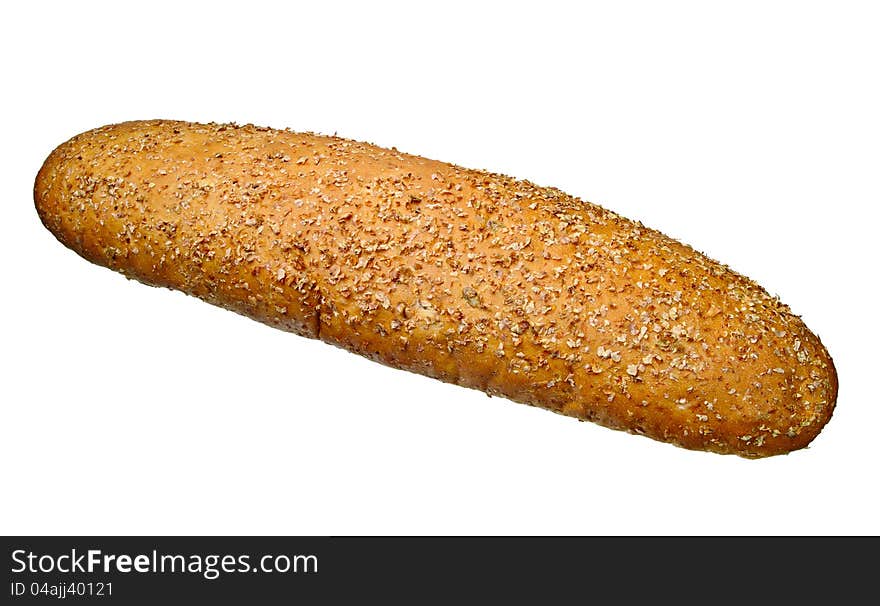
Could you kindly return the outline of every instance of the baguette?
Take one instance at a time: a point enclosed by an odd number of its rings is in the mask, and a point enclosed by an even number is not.
[[[153,286],[174,288],[285,331],[320,340],[395,367],[687,448],[754,458],[786,453],[806,446],[829,420],[836,402],[837,378],[831,358],[817,337],[785,306],[749,279],[663,234],[557,190],[345,139],[257,127],[154,120],[106,126],[76,136],[53,151],[37,175],[33,197],[42,222],[61,242],[88,260]]]

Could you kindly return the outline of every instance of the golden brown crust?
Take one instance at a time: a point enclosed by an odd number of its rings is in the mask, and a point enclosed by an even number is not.
[[[52,152],[36,178],[35,201],[41,219],[60,241],[89,260],[149,284],[178,289],[273,326],[327,342],[397,367],[692,449],[759,457],[789,452],[807,445],[830,418],[837,396],[837,378],[831,359],[817,337],[786,307],[749,279],[660,233],[557,190],[339,138],[254,127],[153,120],[107,126],[76,136]]]

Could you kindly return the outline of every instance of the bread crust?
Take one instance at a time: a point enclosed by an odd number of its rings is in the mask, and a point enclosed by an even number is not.
[[[551,188],[344,139],[261,127],[151,120],[107,126],[78,135],[53,151],[37,175],[33,197],[42,222],[60,241],[90,261],[151,285],[176,289],[283,330],[324,341],[388,365],[687,448],[751,457],[777,455],[807,446],[830,418],[836,401],[837,379],[832,360],[818,338],[784,305],[752,281],[683,244],[614,213]]]

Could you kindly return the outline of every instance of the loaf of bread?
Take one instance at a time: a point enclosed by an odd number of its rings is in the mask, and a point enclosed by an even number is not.
[[[555,189],[340,138],[257,127],[153,120],[111,125],[80,134],[52,151],[36,178],[34,198],[41,221],[61,242],[88,260],[150,285],[174,288],[275,327],[326,342],[396,367],[691,449],[762,458],[807,446],[829,419],[836,401],[837,379],[832,360],[818,338],[785,306],[754,282],[661,233]]]

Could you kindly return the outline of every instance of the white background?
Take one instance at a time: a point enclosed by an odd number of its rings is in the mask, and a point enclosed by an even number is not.
[[[877,471],[880,432],[876,209],[880,198],[880,19],[876,2],[809,2],[405,3],[151,3],[9,3],[2,8],[2,140],[2,380],[0,384],[0,533],[203,534],[534,534],[875,534],[880,531]],[[148,288],[87,263],[63,247],[40,224],[32,204],[32,181],[50,149],[78,132],[111,122],[152,117],[239,122],[331,133],[553,185],[661,229],[756,279],[799,313],[829,348],[840,374],[839,402],[833,419],[810,449],[755,462],[680,449],[383,367],[318,342],[285,334],[171,291]]]

